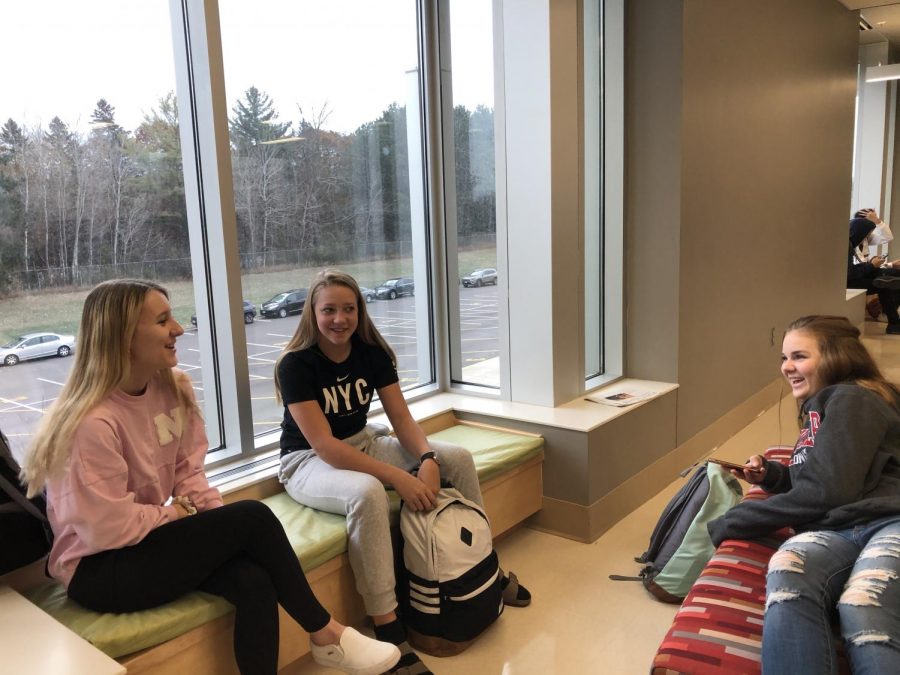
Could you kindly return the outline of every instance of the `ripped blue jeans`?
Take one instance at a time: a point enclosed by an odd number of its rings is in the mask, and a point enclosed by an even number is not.
[[[794,536],[783,544],[770,560],[767,578],[767,594],[762,647],[762,670],[765,675],[776,673],[809,673],[822,674],[837,673],[835,647],[831,624],[836,611],[853,675],[900,673],[900,524],[900,516],[892,516],[840,531],[811,531]]]

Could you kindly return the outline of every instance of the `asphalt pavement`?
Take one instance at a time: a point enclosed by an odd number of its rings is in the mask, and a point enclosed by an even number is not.
[[[51,357],[0,367],[0,427],[9,439],[14,453],[20,457],[44,412],[54,401],[65,381],[74,359]],[[245,325],[254,429],[257,435],[278,428],[284,410],[275,403],[273,372],[274,362],[298,325],[299,315],[279,319],[263,319],[258,317],[254,323]],[[464,368],[498,356],[498,337],[497,286],[487,286],[480,288],[460,288],[462,357]],[[396,352],[401,386],[406,388],[419,382],[419,370],[416,361],[416,342],[414,298],[404,297],[393,300],[378,300],[366,305],[369,313],[381,333]],[[185,334],[178,340],[179,367],[186,371],[192,379],[199,403],[204,399],[203,373],[200,365],[197,329],[187,325]]]

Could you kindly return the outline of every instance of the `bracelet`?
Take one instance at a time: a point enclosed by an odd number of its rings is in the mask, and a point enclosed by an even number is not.
[[[190,498],[186,496],[178,496],[173,499],[173,505],[180,505],[185,511],[187,516],[197,515],[198,511]]]
[[[430,452],[423,453],[420,457],[420,465],[427,460],[431,460],[435,462],[439,466],[441,465],[439,460],[437,458],[434,451],[428,451]]]

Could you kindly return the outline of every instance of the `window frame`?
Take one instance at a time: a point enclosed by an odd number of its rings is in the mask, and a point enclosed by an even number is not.
[[[207,464],[212,469],[275,455],[279,433],[254,434],[251,408],[237,232],[233,194],[227,108],[217,0],[170,0],[190,245],[199,323],[211,327],[199,335],[211,452]],[[432,339],[420,341],[419,349],[428,350],[432,371],[430,381],[404,392],[409,401],[448,391],[512,400],[510,369],[511,342],[508,303],[499,303],[500,388],[453,382],[450,357],[460,346],[449,337],[459,329],[459,288],[449,270],[457,269],[456,233],[447,228],[446,209],[455,208],[452,167],[452,115],[442,107],[449,98],[449,77],[441,78],[442,30],[449,31],[449,22],[439,20],[449,1],[417,0],[420,111],[407,111],[407,124],[416,123],[422,150],[422,193],[411,198],[421,198],[425,224],[418,231],[413,221],[414,279],[425,288],[415,294],[418,314],[429,318],[426,326],[417,329]],[[622,375],[624,335],[623,254],[624,0],[582,0],[599,2],[603,13],[602,160],[603,199],[602,266],[602,374],[579,382],[582,392]],[[509,277],[505,184],[506,139],[505,130],[503,16],[510,11],[508,0],[491,0],[494,23],[495,154],[497,175],[497,271],[505,288]]]

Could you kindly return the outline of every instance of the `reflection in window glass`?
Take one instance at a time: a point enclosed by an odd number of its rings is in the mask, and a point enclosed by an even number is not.
[[[296,327],[306,301],[305,290],[317,271],[331,265],[352,274],[364,288],[371,317],[397,353],[401,386],[405,389],[434,381],[430,352],[427,256],[422,157],[416,9],[414,0],[380,3],[363,0],[333,0],[326,2],[267,0],[253,3],[221,0],[220,11],[237,220],[244,296],[260,313],[246,328],[254,425],[257,434],[279,426],[283,409],[274,402],[273,364]]]
[[[91,286],[110,278],[134,277],[154,280],[170,288],[175,317],[189,328],[194,302],[179,143],[169,13],[167,3],[123,3],[118,0],[39,0],[4,5],[0,59],[4,64],[4,94],[0,102],[0,344],[11,345],[21,336],[42,332],[61,336],[35,346],[4,347],[0,380],[0,426],[20,456],[45,410],[55,399],[71,368],[72,337],[76,332],[84,299]],[[179,340],[180,366],[193,378],[198,400],[204,401],[203,383],[195,348],[196,336],[189,333]]]
[[[498,334],[499,328],[498,303],[504,283],[497,270],[494,138],[492,3],[485,0],[448,0],[442,18],[449,16],[449,35],[445,25],[441,33],[442,72],[451,74],[442,84],[443,114],[452,117],[452,131],[445,123],[445,184],[447,203],[446,221],[449,234],[451,254],[448,258],[455,267],[448,272],[450,282],[458,281],[458,294],[450,294],[459,301],[451,310],[451,373],[454,381],[498,388],[500,375]]]

